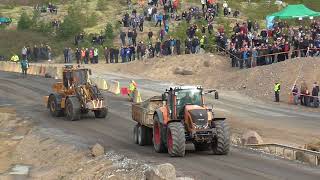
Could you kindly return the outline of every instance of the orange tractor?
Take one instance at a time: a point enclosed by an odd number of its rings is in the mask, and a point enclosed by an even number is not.
[[[89,75],[91,75],[91,70],[84,68],[75,68],[72,66],[66,65],[63,71],[63,81],[55,83],[52,87],[53,91],[49,96],[45,96],[45,103],[50,112],[53,117],[66,116],[70,120],[79,120],[82,114],[88,113],[90,110],[94,112],[96,118],[105,118],[108,111],[107,107],[106,100],[101,93],[97,86],[91,83],[89,79]]]
[[[204,98],[203,94],[215,92],[215,98],[218,98],[218,93],[214,90],[204,92],[203,88],[199,87],[189,87],[185,86],[181,87],[170,88],[161,96],[155,96],[141,103],[132,104],[132,118],[138,123],[134,128],[134,142],[140,145],[147,145],[152,143],[156,152],[167,152],[172,156],[185,156],[185,151],[186,143],[193,143],[196,151],[210,150],[213,154],[224,155],[229,152],[230,144],[230,139],[229,128],[224,118],[217,118],[215,117],[212,109],[205,106]]]

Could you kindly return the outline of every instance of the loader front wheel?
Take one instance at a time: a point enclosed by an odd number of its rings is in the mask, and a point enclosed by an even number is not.
[[[107,108],[101,108],[103,109],[95,110],[94,113],[96,118],[105,118],[107,116],[107,112],[108,112]]]
[[[72,121],[77,120],[81,119],[80,118],[81,112],[81,106],[79,100],[75,97],[69,97],[66,101],[66,109],[65,107],[66,115],[67,119]]]
[[[57,100],[55,96],[51,95],[49,98],[48,102],[48,106],[50,110],[51,115],[54,117],[59,117],[63,115],[63,111],[59,109],[61,108],[57,106],[59,106]]]
[[[214,138],[214,142],[212,144],[212,150],[213,154],[218,155],[224,155],[228,154],[230,147],[230,137],[229,128],[228,124],[224,121],[215,121],[216,135]]]
[[[163,153],[166,152],[166,148],[164,143],[163,140],[161,133],[162,129],[160,122],[158,120],[158,116],[156,116],[154,117],[153,130],[153,143],[155,151],[159,153]]]
[[[185,154],[185,145],[186,147],[185,140],[185,129],[182,123],[178,122],[173,122],[168,125],[167,134],[167,141],[168,153],[173,157],[183,157]]]

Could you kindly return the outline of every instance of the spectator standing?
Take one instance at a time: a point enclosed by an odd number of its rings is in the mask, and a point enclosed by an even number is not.
[[[39,57],[39,49],[35,44],[33,50],[33,55],[35,62],[37,62]]]
[[[88,64],[90,57],[90,50],[87,48],[86,47],[85,54],[84,64]]]
[[[109,63],[110,49],[111,48],[105,47],[104,51],[104,55],[106,63],[108,64]]]
[[[98,56],[99,52],[98,54],[98,49],[96,46],[93,51],[93,54],[94,58],[93,56],[94,62],[94,64],[98,64]]]
[[[119,53],[119,48],[115,48],[114,51],[114,55],[115,63],[118,63]]]
[[[81,58],[81,50],[78,48],[76,48],[76,50],[75,55],[77,64],[80,64]]]
[[[163,25],[161,25],[163,20],[163,15],[160,11],[157,16],[157,21],[155,26],[157,27],[159,23],[160,27]]]
[[[21,51],[22,59],[26,59],[27,57],[27,48],[24,46]]]
[[[132,40],[133,34],[131,30],[128,30],[127,34],[128,40],[128,45],[132,45]]]
[[[153,33],[151,29],[149,29],[148,35],[148,39],[150,43],[153,36]]]
[[[319,98],[318,100],[319,92],[319,85],[318,87],[317,82],[314,82],[312,92],[312,100],[311,100],[313,103],[313,107],[317,107],[315,108],[319,107]]]
[[[93,47],[89,49],[89,59],[91,64],[94,64],[94,58],[93,60],[94,56],[94,50],[93,52],[94,48]]]
[[[68,63],[68,49],[66,46],[63,52],[64,56],[64,63]]]
[[[71,63],[72,61],[72,49],[70,48],[68,48],[68,59],[67,63]]]
[[[120,39],[123,47],[124,46],[126,45],[126,33],[122,31],[120,33]]]

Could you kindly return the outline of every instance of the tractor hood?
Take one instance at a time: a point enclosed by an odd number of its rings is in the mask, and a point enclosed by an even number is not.
[[[192,123],[196,129],[203,129],[207,127],[208,123],[208,112],[206,108],[196,105],[186,105],[185,108],[185,117],[189,117],[189,121],[190,119],[192,122]]]

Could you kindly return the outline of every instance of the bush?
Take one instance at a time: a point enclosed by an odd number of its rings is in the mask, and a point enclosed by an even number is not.
[[[26,30],[31,28],[32,26],[32,21],[26,12],[22,12],[22,13],[18,21],[18,27],[16,27],[20,30]]]

